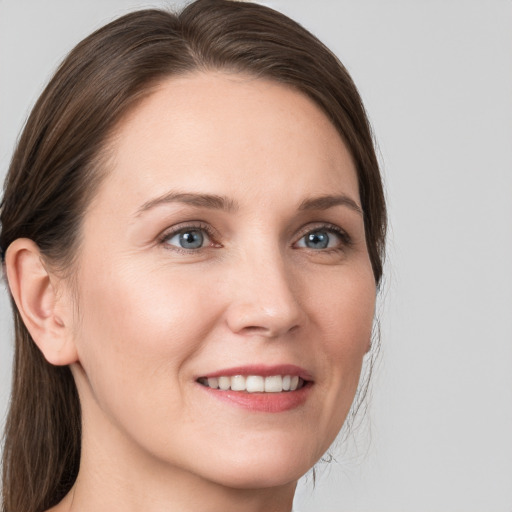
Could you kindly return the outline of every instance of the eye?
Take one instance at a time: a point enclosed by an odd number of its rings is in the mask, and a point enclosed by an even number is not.
[[[174,247],[187,250],[193,250],[202,248],[206,245],[210,245],[211,243],[210,238],[205,229],[201,228],[192,227],[190,228],[184,228],[176,232],[170,233],[164,237],[163,242]]]
[[[303,236],[299,240],[296,244],[296,246],[315,250],[338,249],[349,243],[348,236],[343,231],[336,227],[322,227],[308,232]]]

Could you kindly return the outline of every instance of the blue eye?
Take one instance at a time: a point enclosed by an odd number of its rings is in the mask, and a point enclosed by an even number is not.
[[[166,243],[184,249],[190,249],[188,250],[198,249],[202,247],[208,238],[202,230],[196,229],[187,229],[179,232],[171,236],[166,238]]]
[[[317,249],[326,249],[329,245],[330,238],[328,233],[320,231],[316,231],[318,232],[313,232],[306,235],[305,240],[305,244],[308,248]]]
[[[315,250],[337,248],[343,245],[343,234],[337,232],[331,228],[329,229],[323,228],[308,232],[297,242],[297,246]]]

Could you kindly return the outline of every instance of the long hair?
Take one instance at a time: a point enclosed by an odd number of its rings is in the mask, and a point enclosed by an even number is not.
[[[3,255],[11,242],[20,237],[30,238],[38,245],[45,260],[58,271],[72,275],[74,257],[79,249],[82,217],[103,176],[102,156],[108,148],[109,136],[123,117],[153,90],[153,86],[170,77],[197,71],[220,70],[246,74],[276,81],[300,91],[312,99],[325,113],[339,132],[355,162],[364,217],[367,245],[376,283],[381,281],[386,227],[386,212],[382,185],[370,128],[359,94],[346,69],[326,47],[305,29],[282,14],[261,5],[223,0],[197,0],[178,14],[160,10],[143,10],[126,15],[99,29],[76,46],[62,63],[33,108],[14,153],[5,183],[1,211],[0,247]],[[3,512],[41,512],[57,504],[69,491],[77,476],[80,461],[81,423],[78,394],[69,368],[53,366],[46,361],[35,345],[12,300],[16,338],[11,402],[4,438],[3,465]]]

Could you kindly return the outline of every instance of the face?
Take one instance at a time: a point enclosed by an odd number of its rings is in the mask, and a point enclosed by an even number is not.
[[[86,432],[99,432],[112,445],[174,473],[183,473],[231,487],[268,487],[294,481],[307,471],[329,447],[344,421],[357,386],[362,360],[369,346],[376,289],[367,250],[356,173],[350,154],[333,126],[315,104],[300,93],[277,83],[236,75],[199,73],[168,80],[123,121],[112,144],[109,172],[85,215],[77,276],[79,315],[73,330],[80,363],[73,366],[81,397]]]

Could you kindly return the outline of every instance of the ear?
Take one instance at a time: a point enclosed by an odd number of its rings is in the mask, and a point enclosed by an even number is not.
[[[72,334],[71,323],[72,304],[62,295],[56,293],[56,285],[60,281],[47,270],[38,247],[33,241],[25,238],[20,238],[11,243],[6,252],[5,261],[8,284],[15,302],[25,325],[34,341],[41,351],[48,362],[54,365],[68,365],[78,360],[77,352]]]

